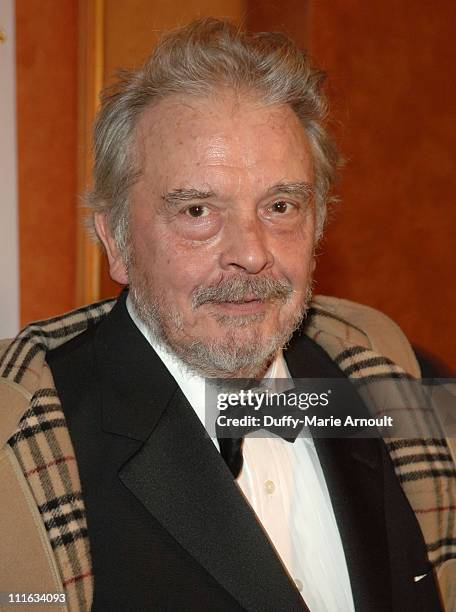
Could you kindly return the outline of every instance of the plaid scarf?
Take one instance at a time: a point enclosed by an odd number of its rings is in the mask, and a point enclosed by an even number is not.
[[[44,523],[56,560],[67,596],[68,610],[82,612],[90,610],[93,593],[93,579],[84,504],[75,457],[62,409],[49,368],[45,360],[46,352],[66,342],[106,316],[116,301],[107,300],[71,312],[64,315],[29,325],[12,342],[0,360],[0,376],[21,386],[30,397],[29,408],[23,415],[15,432],[8,441],[23,471]],[[456,469],[445,439],[420,439],[386,440],[398,479],[419,521],[425,540],[430,561],[438,568],[446,559],[456,559]],[[358,384],[384,377],[410,378],[410,374],[388,358],[373,351],[367,337],[322,305],[317,299],[310,309],[305,332],[323,348],[348,377]]]

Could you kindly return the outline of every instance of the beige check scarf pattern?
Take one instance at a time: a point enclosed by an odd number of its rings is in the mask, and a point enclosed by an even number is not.
[[[66,592],[69,611],[84,612],[90,610],[93,590],[93,581],[85,512],[78,472],[73,450],[61,405],[55,389],[51,373],[45,361],[46,351],[56,347],[82,332],[109,312],[114,302],[106,301],[62,316],[33,324],[24,329],[11,344],[0,361],[0,376],[19,384],[31,394],[30,406],[22,417],[17,430],[9,441],[30,487],[45,526],[60,572],[62,582]]]

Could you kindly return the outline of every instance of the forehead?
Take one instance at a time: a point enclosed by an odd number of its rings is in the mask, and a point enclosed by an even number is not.
[[[168,186],[180,181],[186,183],[197,181],[204,182],[222,180],[226,183],[232,178],[237,181],[255,181],[262,184],[284,180],[311,180],[313,175],[310,145],[303,126],[289,105],[263,105],[256,97],[236,96],[228,91],[207,97],[169,96],[146,111],[138,122],[135,139],[136,153],[140,159],[144,179]]]

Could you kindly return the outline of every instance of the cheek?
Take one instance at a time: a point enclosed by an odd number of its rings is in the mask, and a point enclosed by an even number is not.
[[[200,252],[193,251],[192,249],[179,249],[176,245],[172,245],[170,248],[157,253],[157,257],[155,271],[159,277],[162,290],[167,294],[169,299],[182,305],[189,303],[193,290],[198,286],[206,283],[209,276],[208,258],[203,256]]]
[[[157,289],[167,295],[169,300],[173,300],[181,302],[186,301],[195,287],[206,282],[213,266],[214,256],[211,249],[201,247],[184,238],[168,227],[156,221],[154,225],[146,218],[140,219],[136,218],[133,239],[135,239],[137,256],[141,258],[142,266]]]
[[[313,255],[313,241],[307,230],[304,232],[301,230],[292,236],[288,236],[287,240],[281,241],[275,248],[275,260],[279,268],[289,277],[292,282],[297,284],[306,282],[310,274]],[[296,289],[301,288],[296,285]]]

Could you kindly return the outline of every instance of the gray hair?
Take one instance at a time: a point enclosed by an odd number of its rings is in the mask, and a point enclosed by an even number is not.
[[[121,72],[116,83],[104,91],[94,130],[94,174],[93,187],[88,196],[88,203],[95,212],[105,212],[117,246],[126,257],[129,253],[128,236],[128,196],[130,188],[141,173],[133,149],[136,126],[143,112],[165,97],[174,94],[203,96],[212,93],[222,86],[241,92],[254,93],[263,104],[289,104],[304,126],[312,150],[315,178],[316,240],[321,237],[327,213],[327,205],[335,199],[330,197],[330,188],[336,177],[340,159],[334,142],[323,126],[327,111],[327,104],[321,88],[326,74],[311,67],[306,55],[285,35],[277,33],[247,33],[231,23],[206,17],[163,36],[151,55],[140,70],[133,72]]]

